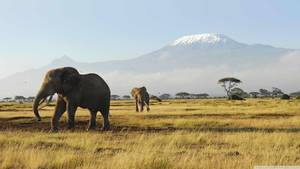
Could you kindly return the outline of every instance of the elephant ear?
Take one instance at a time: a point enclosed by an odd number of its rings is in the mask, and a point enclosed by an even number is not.
[[[144,96],[147,92],[146,87],[142,86],[144,87],[139,88],[139,93]]]
[[[140,88],[140,92],[144,92],[142,93],[147,92],[146,87],[144,86]]]
[[[65,67],[67,68],[63,68],[61,76],[61,78],[63,93],[65,94],[72,90],[72,89],[78,85],[79,81],[80,80],[78,71],[76,69],[69,67]]]

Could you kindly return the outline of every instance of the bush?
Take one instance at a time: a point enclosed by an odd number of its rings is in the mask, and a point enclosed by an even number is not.
[[[300,99],[300,96],[296,96],[296,99]]]
[[[286,94],[283,94],[281,97],[281,99],[285,100],[289,100],[290,98],[290,96]]]
[[[245,99],[238,95],[234,94],[230,95],[228,99],[231,100],[245,100]]]
[[[162,100],[158,97],[153,95],[149,98],[152,100],[157,100],[158,102],[162,102]]]

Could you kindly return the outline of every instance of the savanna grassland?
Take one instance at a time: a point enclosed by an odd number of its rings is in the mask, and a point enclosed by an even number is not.
[[[36,121],[30,103],[0,103],[0,168],[62,168],[66,169],[81,168],[103,168],[122,169],[137,168],[141,169],[166,168],[189,168],[230,169],[251,168],[255,165],[300,165],[300,100],[260,99],[249,99],[245,101],[230,101],[223,99],[189,100],[166,100],[162,102],[151,101],[151,112],[135,113],[135,105],[133,100],[121,101],[112,101],[110,114],[111,130],[105,133],[99,129],[103,122],[99,112],[97,119],[97,131],[91,132],[84,131],[88,125],[89,111],[80,108],[76,114],[76,128],[74,132],[68,132],[66,112],[61,119],[58,133],[49,133],[51,116],[55,105],[49,106],[40,111],[42,118],[41,122]]]

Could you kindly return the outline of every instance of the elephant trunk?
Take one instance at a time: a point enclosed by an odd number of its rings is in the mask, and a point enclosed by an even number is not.
[[[41,103],[45,101],[48,96],[47,89],[46,91],[44,87],[43,86],[36,96],[35,99],[34,103],[33,108],[34,113],[38,121],[41,121],[41,118],[39,114],[38,107]]]

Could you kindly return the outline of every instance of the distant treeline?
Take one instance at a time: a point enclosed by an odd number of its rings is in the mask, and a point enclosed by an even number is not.
[[[285,94],[283,93],[281,89],[274,87],[270,90],[264,89],[260,89],[257,91],[250,92],[246,92],[240,88],[234,88],[231,90],[231,94],[238,95],[241,97],[246,98],[271,98],[280,97]],[[218,98],[226,98],[226,96],[220,97],[213,97],[206,93],[202,93],[196,94],[185,92],[179,92],[174,95],[168,94],[170,93],[165,93],[158,96],[154,95],[150,95],[150,98],[154,100],[178,99],[197,99]],[[14,98],[10,97],[7,97],[0,99],[1,102],[33,102],[35,97],[31,96],[27,97],[21,96],[15,96]],[[129,95],[122,95],[124,96],[118,95],[111,95],[111,100],[125,100],[134,99]],[[289,94],[289,96],[294,97],[300,97],[300,91],[296,92],[294,92]],[[55,98],[52,100],[55,101]]]

